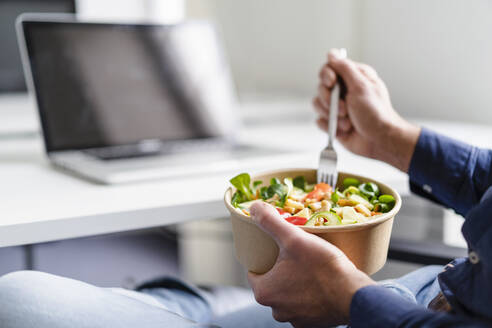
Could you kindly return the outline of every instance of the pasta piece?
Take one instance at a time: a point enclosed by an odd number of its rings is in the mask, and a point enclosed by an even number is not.
[[[297,213],[296,216],[298,216],[308,218],[311,216],[312,212],[309,208],[304,208],[304,209]]]
[[[288,198],[285,203],[285,206],[294,208],[298,210],[300,210],[304,209],[304,205],[301,203],[297,201],[293,200],[289,198]]]
[[[322,206],[321,202],[312,202],[307,205],[311,210],[316,211],[316,212],[320,210]]]
[[[342,207],[349,206],[355,206],[357,203],[355,201],[348,199],[339,199],[337,203],[338,205]]]
[[[284,206],[283,209],[286,213],[287,212],[291,214],[293,214],[297,211],[296,208],[291,207],[287,206]]]
[[[331,207],[332,202],[330,202],[326,200],[322,200],[321,203],[321,207],[319,211],[321,212],[322,211],[329,211]]]
[[[359,213],[360,213],[366,217],[370,217],[371,216],[371,212],[367,207],[362,204],[358,204],[353,208]]]

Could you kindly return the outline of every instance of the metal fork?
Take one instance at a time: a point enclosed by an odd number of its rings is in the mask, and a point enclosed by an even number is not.
[[[317,179],[318,183],[323,182],[328,184],[333,187],[336,186],[338,176],[337,167],[337,154],[333,145],[337,129],[338,107],[341,90],[340,81],[336,83],[331,92],[330,105],[330,111],[328,131],[328,145],[321,151],[317,173]],[[344,59],[347,55],[346,49],[342,48],[340,51],[340,56]]]

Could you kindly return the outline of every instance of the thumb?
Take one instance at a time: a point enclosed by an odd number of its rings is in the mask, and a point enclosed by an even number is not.
[[[277,210],[271,205],[264,202],[256,202],[251,206],[250,211],[251,217],[256,224],[265,232],[272,236],[279,246],[283,245],[285,240],[286,240],[294,235],[302,233],[302,230],[283,219],[281,217]]]
[[[367,82],[367,78],[362,74],[355,63],[349,59],[341,57],[338,49],[332,49],[328,55],[328,65],[335,71],[337,75],[341,76],[346,85],[348,90],[351,91],[355,90],[363,86]]]

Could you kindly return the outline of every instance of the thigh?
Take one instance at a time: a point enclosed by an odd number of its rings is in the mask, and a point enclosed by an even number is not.
[[[26,271],[11,273],[0,278],[0,319],[3,328],[25,328],[30,327],[45,328],[72,327],[76,328],[133,327],[149,328],[158,327],[196,327],[194,322],[169,311],[153,299],[144,295],[116,290],[100,288],[78,281],[38,272]]]
[[[238,310],[217,317],[211,322],[214,324],[223,328],[249,328],[253,327],[258,328],[292,328],[291,323],[281,323],[276,321],[272,316],[271,309],[256,303]]]
[[[164,278],[145,284],[138,289],[144,293],[151,296],[166,307],[185,316],[193,319],[203,324],[211,323],[224,328],[248,328],[252,327],[259,328],[263,327],[268,328],[292,327],[289,323],[280,323],[274,320],[272,316],[271,309],[257,303],[251,290],[250,289],[234,287],[216,287],[201,289],[186,283],[181,280],[172,278]],[[209,306],[203,308],[203,301]]]

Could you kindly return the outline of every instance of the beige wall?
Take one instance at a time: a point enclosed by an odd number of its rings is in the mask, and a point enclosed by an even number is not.
[[[281,95],[285,94],[308,97],[314,93],[317,71],[329,48],[346,46],[352,58],[364,61],[375,66],[389,86],[395,106],[406,116],[440,118],[492,123],[492,112],[489,108],[492,96],[492,1],[486,0],[267,0],[187,0],[187,12],[189,17],[211,17],[221,26],[235,77],[241,94]]]

